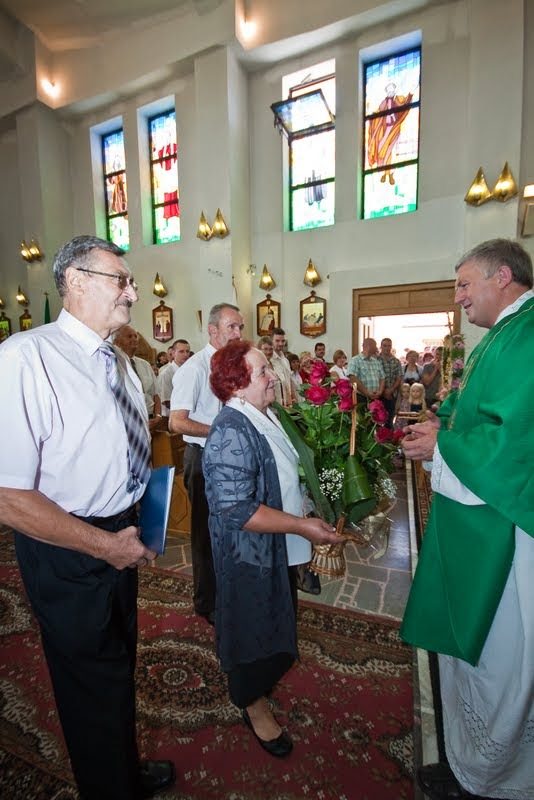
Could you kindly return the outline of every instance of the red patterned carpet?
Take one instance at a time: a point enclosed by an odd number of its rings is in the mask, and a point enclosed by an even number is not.
[[[413,756],[412,727],[411,650],[400,643],[395,624],[374,618],[303,603],[299,612],[300,662],[285,676],[273,699],[279,719],[292,735],[296,747],[288,759],[276,760],[264,753],[241,722],[239,712],[227,699],[225,684],[213,650],[213,629],[191,613],[191,586],[187,579],[156,569],[145,569],[140,575],[140,642],[138,654],[138,711],[140,748],[143,755],[174,759],[179,773],[177,785],[164,796],[186,800],[405,800],[413,798],[412,764]],[[76,797],[36,629],[21,591],[10,533],[0,535],[0,796],[5,800],[65,800]]]

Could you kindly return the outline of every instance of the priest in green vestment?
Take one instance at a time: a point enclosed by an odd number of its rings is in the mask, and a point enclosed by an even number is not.
[[[445,747],[449,764],[430,765],[419,769],[418,780],[428,797],[438,800],[474,795],[495,798],[534,800],[534,377],[534,303],[532,263],[529,254],[516,242],[497,238],[473,248],[457,265],[456,297],[471,323],[490,329],[469,357],[460,387],[449,395],[434,418],[409,427],[403,447],[408,458],[432,460],[433,503],[400,634],[410,644],[439,653],[440,683],[443,707]]]

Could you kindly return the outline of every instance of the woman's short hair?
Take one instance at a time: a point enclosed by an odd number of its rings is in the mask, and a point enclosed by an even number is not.
[[[335,364],[337,360],[338,359],[342,357],[346,357],[346,355],[344,351],[340,349],[338,349],[333,353],[333,357],[332,359],[334,363]]]
[[[225,403],[234,395],[237,390],[245,388],[251,383],[251,370],[245,358],[246,354],[250,351],[253,346],[251,342],[244,340],[231,340],[228,344],[214,353],[211,359],[211,365],[210,384],[213,392],[220,401]]]

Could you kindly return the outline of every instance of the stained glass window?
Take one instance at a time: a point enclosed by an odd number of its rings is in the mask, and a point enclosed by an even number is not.
[[[152,207],[154,243],[161,244],[180,240],[180,215],[178,181],[177,157],[178,153],[175,110],[148,119],[149,134],[152,199]]]
[[[127,199],[127,189],[125,160],[124,137],[123,129],[120,129],[102,136],[102,145],[106,208],[106,219],[107,239],[125,250],[129,250],[129,229]]]
[[[283,84],[284,93],[290,100],[291,125],[295,132],[288,135],[289,151],[289,229],[294,231],[314,228],[334,224],[335,192],[335,61],[330,60],[285,77]],[[319,89],[322,93],[322,99],[318,94]]]
[[[364,142],[362,194],[362,218],[367,219],[410,212],[417,210],[419,138],[421,49],[416,48],[364,65]]]

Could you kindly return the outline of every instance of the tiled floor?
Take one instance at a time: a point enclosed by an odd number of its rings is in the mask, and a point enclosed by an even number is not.
[[[321,577],[321,595],[301,594],[304,599],[332,606],[376,614],[399,620],[402,616],[411,581],[410,538],[407,496],[406,472],[403,467],[393,475],[398,490],[397,503],[390,514],[391,524],[388,547],[383,538],[367,547],[358,547],[353,543],[348,543],[345,548],[347,567],[345,576],[340,578]],[[157,566],[191,574],[191,562],[189,536],[169,536],[165,553],[157,561]]]

